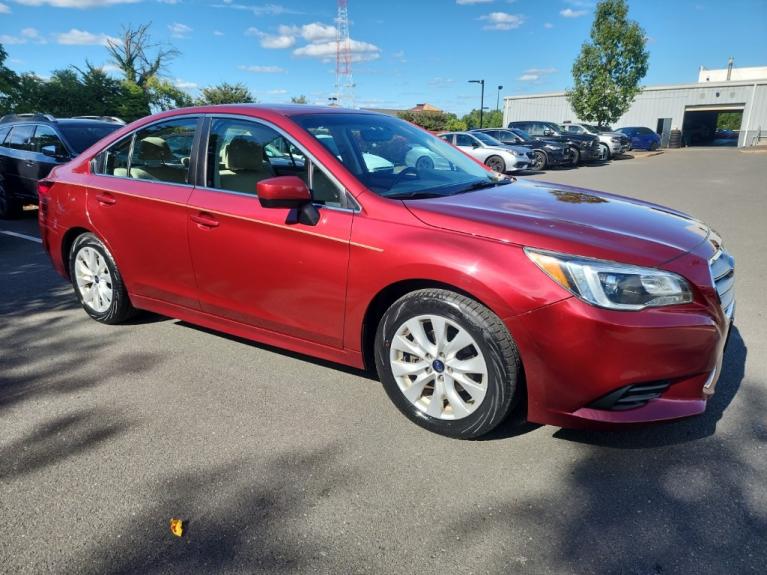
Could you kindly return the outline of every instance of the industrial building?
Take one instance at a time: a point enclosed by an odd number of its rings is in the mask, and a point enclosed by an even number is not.
[[[699,83],[645,87],[635,99],[629,111],[614,124],[613,128],[643,126],[654,130],[661,135],[661,146],[667,146],[672,129],[682,130],[682,139],[686,145],[718,145],[730,143],[741,147],[767,143],[767,67],[747,68],[733,68],[731,61],[728,68],[716,70],[699,69]],[[539,120],[558,122],[578,120],[567,99],[565,92],[549,94],[510,96],[504,98],[504,126],[512,121]],[[740,117],[740,129],[733,132],[724,133],[718,129],[718,118],[721,113],[733,113]]]

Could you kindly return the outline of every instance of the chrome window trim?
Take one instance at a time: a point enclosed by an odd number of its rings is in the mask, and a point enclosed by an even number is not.
[[[195,186],[196,189],[203,191],[228,194],[245,197],[257,201],[259,197],[255,194],[252,194],[230,190],[221,189],[204,186]],[[330,210],[354,213],[358,213],[359,210],[355,210],[354,208],[350,208],[335,206],[331,206],[320,203],[312,202],[313,205],[319,209],[328,209]]]
[[[207,184],[207,146],[212,125],[212,120],[221,119],[232,119],[253,122],[267,127],[275,131],[303,153],[305,157],[309,159],[312,165],[317,166],[339,190],[344,195],[346,203],[353,204],[353,208],[329,206],[322,204],[315,205],[338,210],[357,212],[361,211],[359,204],[352,195],[322,163],[291,135],[287,131],[267,120],[258,117],[239,114],[206,114],[205,116],[211,120],[208,132],[208,138],[202,148],[206,152],[200,154],[206,157],[203,166],[203,182]],[[198,186],[202,189],[240,194],[256,198],[256,194],[249,194],[214,188],[210,188],[206,186]],[[312,177],[312,169],[307,169],[308,177]]]

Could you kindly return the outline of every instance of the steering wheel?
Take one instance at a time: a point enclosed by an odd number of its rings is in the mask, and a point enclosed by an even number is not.
[[[420,176],[418,170],[411,166],[409,166],[397,174],[391,184],[390,189],[394,187],[401,179],[407,175],[412,175],[416,177],[416,179],[420,179]]]

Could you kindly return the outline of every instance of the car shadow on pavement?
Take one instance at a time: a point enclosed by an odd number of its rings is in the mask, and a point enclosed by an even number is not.
[[[175,320],[176,325],[206,333],[248,346],[260,349],[316,365],[378,382],[379,381],[376,373],[369,370],[364,370],[307,355],[247,339],[217,331],[180,320]]]

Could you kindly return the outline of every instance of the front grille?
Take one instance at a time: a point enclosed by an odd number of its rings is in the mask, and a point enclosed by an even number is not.
[[[734,309],[735,301],[735,297],[734,258],[723,249],[719,249],[715,255],[709,261],[709,265],[713,284],[716,289],[719,298],[720,304],[726,317],[731,317]]]
[[[618,389],[604,396],[591,404],[590,407],[597,409],[616,411],[621,411],[641,407],[647,404],[650,400],[659,398],[670,386],[670,381],[665,381],[649,382],[651,383],[629,385]]]

